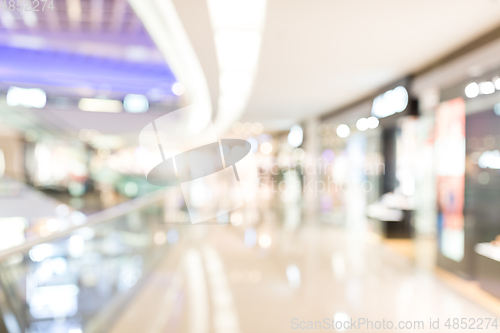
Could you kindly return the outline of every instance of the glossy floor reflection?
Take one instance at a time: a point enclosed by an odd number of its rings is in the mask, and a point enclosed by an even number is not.
[[[427,331],[448,331],[446,319],[463,318],[484,319],[483,332],[495,331],[493,327],[486,329],[486,320],[495,316],[451,289],[430,270],[405,257],[386,244],[374,241],[369,234],[360,232],[357,228],[343,228],[326,225],[303,225],[294,231],[283,231],[275,219],[253,230],[231,226],[182,226],[180,241],[173,251],[146,280],[143,286],[115,324],[113,332],[181,332],[194,333],[291,332],[315,330],[332,330],[332,320],[357,322],[357,327],[346,330],[364,332],[386,331],[360,324],[359,318],[372,321],[375,326],[385,320],[385,325],[392,321],[394,332]],[[401,320],[404,325],[424,325],[419,329],[398,329]],[[452,331],[470,331],[458,328]],[[429,327],[432,318],[434,329]],[[435,324],[439,318],[439,330]]]

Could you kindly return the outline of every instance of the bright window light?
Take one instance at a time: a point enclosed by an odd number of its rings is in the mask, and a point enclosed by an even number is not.
[[[466,96],[469,98],[474,98],[478,96],[480,91],[479,89],[479,85],[475,82],[473,82],[466,86],[465,91]]]
[[[92,112],[97,112],[118,113],[123,110],[123,105],[121,101],[117,100],[100,99],[88,98],[81,98],[78,104],[79,109],[83,111]]]
[[[47,98],[46,97],[46,93],[42,89],[36,88],[28,89],[11,86],[7,93],[6,101],[9,106],[22,106],[28,108],[41,108],[45,107]]]
[[[350,130],[349,126],[345,124],[342,124],[338,126],[336,132],[339,137],[343,138],[347,138],[350,134]]]
[[[495,91],[495,87],[493,83],[489,81],[485,81],[487,82],[481,82],[479,85],[480,93],[483,94],[493,94]]]
[[[126,111],[130,113],[142,113],[146,112],[149,108],[149,102],[147,97],[143,95],[134,94],[130,94],[125,96],[123,105],[125,110]]]

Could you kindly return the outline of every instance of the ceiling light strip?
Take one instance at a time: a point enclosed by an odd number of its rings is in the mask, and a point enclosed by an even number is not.
[[[207,0],[211,22],[213,28],[215,45],[219,64],[219,86],[220,90],[217,115],[214,124],[219,134],[227,131],[233,123],[239,120],[245,111],[251,95],[257,70],[266,10],[266,0]]]
[[[197,104],[197,113],[190,113],[190,118],[187,123],[187,131],[199,132],[209,124],[211,120],[212,112],[211,100],[205,75],[196,54],[178,15],[175,7],[171,0],[153,0],[149,1],[137,0],[129,0],[129,3],[136,14],[141,20],[149,34],[168,63],[178,81],[182,82],[185,88],[186,92],[183,96],[188,104]]]

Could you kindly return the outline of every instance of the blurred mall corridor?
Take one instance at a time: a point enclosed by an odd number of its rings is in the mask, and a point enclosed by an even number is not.
[[[0,333],[170,333],[395,332],[499,331],[500,309],[500,0],[0,0]]]
[[[368,321],[393,321],[395,332],[404,332],[407,328],[397,329],[401,320],[407,326],[423,321],[420,331],[432,331],[428,322],[441,317],[441,329],[445,328],[443,319],[457,317],[491,318],[496,315],[482,308],[453,289],[445,285],[444,280],[437,278],[432,270],[420,267],[387,245],[365,234],[325,225],[301,226],[299,232],[287,232],[272,219],[266,224],[260,225],[255,229],[200,226],[186,235],[186,239],[180,242],[176,253],[163,262],[149,278],[133,304],[124,311],[111,332],[290,332],[318,321],[315,329],[332,330],[331,320],[345,322],[358,321],[358,331],[367,332],[378,331],[367,326]],[[254,232],[259,235],[257,239],[247,236]],[[269,245],[263,240],[267,234],[270,240]],[[366,324],[361,324],[359,318],[366,318]]]

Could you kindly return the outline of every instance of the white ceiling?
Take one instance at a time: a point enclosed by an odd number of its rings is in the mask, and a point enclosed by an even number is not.
[[[268,0],[267,16],[262,45],[259,68],[253,95],[242,121],[261,121],[267,130],[287,129],[290,125],[308,117],[333,111],[377,91],[386,85],[408,74],[415,72],[500,25],[500,1],[496,0],[274,0]],[[175,0],[175,4],[188,34],[204,69],[213,100],[218,94],[217,66],[212,34],[207,21],[208,15],[204,0]]]

